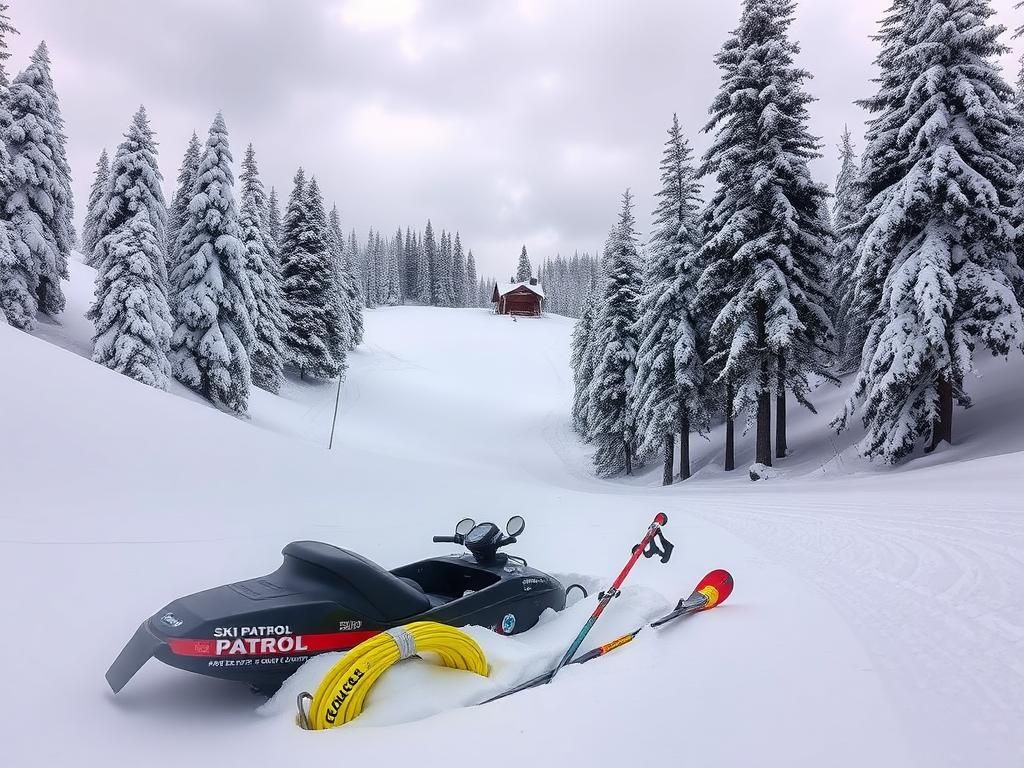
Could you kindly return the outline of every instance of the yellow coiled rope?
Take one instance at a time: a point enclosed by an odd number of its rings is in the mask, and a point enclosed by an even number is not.
[[[342,725],[356,718],[362,711],[366,695],[377,679],[396,662],[423,652],[430,652],[438,655],[443,666],[472,672],[487,677],[489,669],[484,653],[477,643],[462,631],[449,626],[433,622],[418,622],[384,632],[365,641],[346,653],[323,678],[314,694],[303,693],[298,698],[299,725],[314,731]],[[309,702],[308,712],[303,704]]]

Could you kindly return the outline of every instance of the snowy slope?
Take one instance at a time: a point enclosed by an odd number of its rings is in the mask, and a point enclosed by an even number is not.
[[[705,766],[1020,766],[1024,761],[1024,599],[1019,586],[1024,567],[1020,416],[984,404],[960,418],[965,444],[897,471],[877,471],[834,449],[815,418],[794,414],[794,454],[778,479],[755,485],[717,470],[717,442],[702,451],[699,481],[663,491],[653,475],[611,484],[589,477],[586,452],[568,431],[567,320],[511,321],[482,312],[409,308],[368,312],[366,346],[351,357],[334,452],[325,451],[335,393],[330,385],[291,385],[283,398],[257,395],[249,424],[182,397],[145,388],[39,339],[0,327],[2,427],[0,577],[8,587],[0,654],[9,661],[0,706],[4,765],[238,764],[305,761],[437,765],[468,759],[546,765],[622,765],[648,761]],[[242,687],[189,675],[151,661],[117,698],[106,687],[102,673],[141,619],[178,594],[274,569],[287,540],[314,537],[356,549],[390,567],[439,550],[429,539],[465,515],[499,521],[520,510],[528,499],[527,531],[516,550],[536,566],[599,583],[613,577],[654,512],[665,509],[678,552],[667,567],[643,561],[595,631],[596,643],[661,612],[711,567],[728,567],[736,576],[737,592],[721,610],[646,636],[605,660],[563,673],[556,684],[480,708],[461,707],[545,667],[574,633],[592,602],[578,605],[527,635],[507,639],[480,633],[495,670],[487,682],[414,663],[390,673],[354,726],[316,735],[298,731],[286,696],[264,707]],[[89,351],[73,306],[63,324],[40,332],[81,355]],[[991,396],[1011,402],[1023,368],[1017,360],[1009,373],[990,376]],[[75,264],[74,302],[85,302],[84,268]],[[317,670],[304,668],[293,685],[311,686]],[[1000,429],[981,435],[981,420],[1001,418]]]

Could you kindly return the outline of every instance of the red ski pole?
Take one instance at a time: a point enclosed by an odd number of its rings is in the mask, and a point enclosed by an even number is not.
[[[649,527],[646,534],[639,544],[633,547],[632,555],[609,589],[601,594],[599,603],[569,648],[551,673],[548,682],[556,675],[559,670],[570,662],[588,634],[609,603],[618,596],[621,585],[641,555],[649,558],[660,554],[662,563],[667,563],[674,547],[664,537],[660,529],[668,522],[667,514],[658,513]],[[654,542],[656,537],[661,545],[660,549]]]

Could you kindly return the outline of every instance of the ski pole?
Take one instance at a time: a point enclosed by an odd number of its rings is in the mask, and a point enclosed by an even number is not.
[[[662,563],[667,563],[674,547],[664,537],[661,530],[668,521],[667,515],[659,511],[641,542],[632,548],[632,555],[609,589],[602,593],[597,606],[569,648],[551,672],[548,682],[555,677],[559,670],[570,662],[588,634],[609,603],[619,595],[621,585],[641,555],[648,558],[660,554]],[[661,544],[660,548],[654,543],[656,538]]]

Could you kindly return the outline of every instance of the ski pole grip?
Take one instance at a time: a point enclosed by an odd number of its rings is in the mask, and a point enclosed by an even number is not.
[[[674,546],[663,534],[660,529],[649,541],[642,554],[646,558],[651,558],[655,556],[659,556],[663,564],[669,562]],[[636,545],[633,550],[635,552],[639,545]]]

